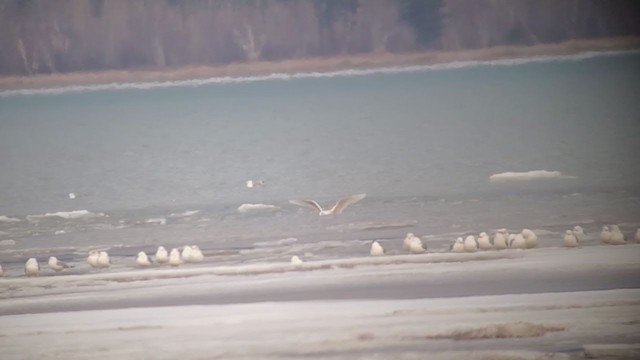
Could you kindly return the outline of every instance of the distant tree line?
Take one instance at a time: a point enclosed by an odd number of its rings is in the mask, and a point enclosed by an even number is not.
[[[28,74],[213,64],[262,60],[274,60],[362,53],[471,49],[510,44],[524,45],[555,42],[571,39],[640,34],[639,1],[624,0],[271,0],[0,0],[0,74]]]

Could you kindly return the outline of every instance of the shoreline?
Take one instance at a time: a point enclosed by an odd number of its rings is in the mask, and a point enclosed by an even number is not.
[[[322,73],[349,70],[366,70],[394,66],[425,66],[465,61],[485,61],[524,58],[539,56],[555,56],[572,55],[592,51],[598,52],[640,49],[640,36],[589,40],[574,40],[553,44],[544,44],[528,46],[501,46],[482,49],[454,51],[440,51],[413,53],[381,53],[315,58],[294,59],[275,62],[264,61],[221,65],[192,66],[157,69],[109,70],[94,72],[81,72],[27,76],[10,76],[0,77],[0,91],[10,91],[113,84],[149,83],[195,80],[228,77],[235,78],[253,76],[266,76],[274,74],[290,74],[318,72]]]

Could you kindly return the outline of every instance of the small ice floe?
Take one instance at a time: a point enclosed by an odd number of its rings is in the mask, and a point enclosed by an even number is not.
[[[247,180],[245,183],[246,187],[249,188],[253,188],[260,187],[265,185],[265,182],[262,180],[255,181],[253,180]]]
[[[510,235],[514,235],[510,240],[509,245],[512,248],[522,249],[526,249],[527,247],[526,240],[522,234],[522,233],[518,234],[515,234],[517,235],[512,234]]]
[[[98,257],[97,264],[99,268],[107,268],[111,266],[111,263],[109,254],[105,251],[100,251]]]
[[[15,240],[11,239],[0,240],[0,246],[12,246],[16,245],[16,244]]]
[[[194,263],[202,262],[204,258],[204,256],[200,248],[196,245],[192,245],[191,248],[191,252],[189,260],[189,262]]]
[[[25,266],[25,274],[30,277],[33,276],[38,276],[40,268],[38,262],[36,258],[30,258],[26,261]]]
[[[331,215],[336,215],[340,214],[344,209],[350,205],[355,203],[365,198],[367,194],[361,193],[363,194],[357,194],[344,197],[338,200],[332,208],[327,210],[323,209],[315,200],[306,199],[290,200],[289,202],[292,204],[317,210],[320,216]]]
[[[579,245],[579,241],[577,237],[574,232],[575,231],[570,230],[566,230],[563,240],[565,248],[566,247],[576,247]]]
[[[455,241],[451,246],[450,248],[451,252],[457,253],[461,253],[465,252],[464,245],[464,241],[462,237],[458,237]]]
[[[243,204],[238,207],[237,211],[240,213],[258,212],[263,211],[275,211],[280,209],[278,206],[265,204],[254,204],[246,203],[248,204]]]
[[[411,241],[409,245],[409,252],[412,254],[419,254],[424,253],[427,251],[422,242],[420,238],[416,237],[414,237]]]
[[[72,192],[68,194],[68,198],[72,200],[76,198],[76,197],[75,193]]]
[[[502,249],[506,249],[508,246],[508,234],[506,230],[507,229],[499,229],[494,236],[493,246],[497,249],[502,250]]]
[[[492,183],[519,181],[544,180],[549,179],[573,179],[577,177],[573,176],[563,175],[560,171],[533,170],[535,171],[519,172],[507,172],[495,174],[489,177],[489,181]]]
[[[99,267],[98,262],[99,256],[99,252],[95,250],[91,250],[86,260],[87,263],[93,268],[97,268]]]
[[[189,217],[197,214],[201,211],[197,210],[188,210],[181,213],[172,213],[168,216],[171,218],[180,218]]]
[[[525,239],[525,244],[527,249],[529,249],[537,247],[537,236],[532,230],[524,228],[521,232],[521,233]]]
[[[145,220],[145,223],[151,224],[166,225],[167,221],[167,219],[165,218],[152,218]]]
[[[384,249],[379,243],[378,241],[373,241],[371,245],[370,251],[370,255],[373,256],[381,256],[385,254]]]
[[[179,266],[182,262],[180,252],[177,248],[173,248],[170,252],[169,256],[169,260],[168,262],[170,266],[175,267]]]
[[[136,262],[138,266],[143,267],[147,267],[151,265],[152,263],[150,259],[145,252],[142,251],[137,254]]]
[[[0,222],[12,223],[15,222],[20,222],[21,220],[17,218],[5,216],[6,215],[0,215]]]
[[[465,239],[463,244],[465,252],[476,252],[478,249],[478,244],[474,236],[470,235],[465,238]]]
[[[168,262],[169,260],[169,256],[167,251],[163,246],[159,246],[155,254],[155,261],[159,264],[164,264]]]
[[[293,255],[290,260],[291,264],[298,265],[303,263],[303,259],[302,261],[297,255]]]
[[[479,249],[484,250],[488,250],[492,248],[493,247],[491,243],[490,239],[487,233],[485,232],[481,232],[478,237],[477,241]]]
[[[56,272],[59,272],[65,269],[69,268],[73,268],[73,266],[66,263],[58,260],[56,257],[52,256],[48,259],[48,266],[53,270]]]

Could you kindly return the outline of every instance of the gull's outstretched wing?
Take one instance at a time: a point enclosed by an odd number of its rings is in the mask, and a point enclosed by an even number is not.
[[[323,211],[322,207],[315,201],[314,200],[300,199],[298,200],[290,200],[289,202],[292,204],[300,206],[307,207],[318,210],[319,211]]]
[[[332,213],[336,214],[340,214],[346,207],[359,201],[363,199],[366,195],[367,194],[363,193],[361,194],[357,194],[344,197],[337,201],[337,202],[331,210]]]

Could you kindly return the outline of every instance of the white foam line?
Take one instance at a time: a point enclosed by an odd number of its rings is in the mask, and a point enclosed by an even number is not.
[[[392,74],[460,69],[487,66],[511,66],[532,63],[541,63],[561,61],[579,61],[596,57],[611,56],[640,53],[640,50],[622,50],[618,51],[591,51],[570,55],[540,56],[477,61],[459,61],[430,65],[396,66],[362,69],[351,69],[323,72],[304,72],[291,74],[283,73],[274,73],[267,75],[236,77],[229,76],[175,81],[164,81],[133,83],[114,83],[94,85],[81,85],[46,88],[12,90],[0,91],[0,97],[6,97],[24,95],[57,95],[62,94],[94,91],[121,90],[129,89],[144,90],[175,87],[198,86],[216,84],[220,85],[245,83],[274,80],[289,80],[314,78],[326,78],[356,76],[363,76],[377,74]]]

